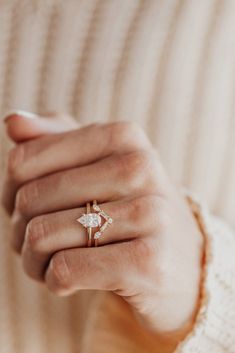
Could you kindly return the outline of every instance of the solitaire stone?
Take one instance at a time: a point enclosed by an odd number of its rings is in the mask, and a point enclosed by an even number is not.
[[[101,223],[101,218],[98,214],[94,213],[90,213],[88,214],[83,214],[77,221],[83,225],[84,227],[88,228],[92,227],[90,228],[100,227]]]

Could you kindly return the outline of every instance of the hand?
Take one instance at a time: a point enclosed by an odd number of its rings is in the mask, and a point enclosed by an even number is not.
[[[132,123],[122,122],[107,124],[94,124],[67,132],[41,136],[46,130],[47,123],[52,126],[51,120],[34,119],[35,129],[41,137],[36,138],[37,133],[33,134],[34,139],[16,145],[9,153],[8,168],[3,198],[5,207],[11,215],[14,230],[11,241],[14,249],[22,255],[24,269],[29,276],[39,281],[43,281],[50,290],[60,295],[68,295],[80,289],[96,289],[112,291],[119,295],[130,304],[142,325],[162,338],[175,343],[186,335],[193,323],[198,304],[201,270],[202,252],[202,236],[185,199],[169,179],[164,170],[155,151],[142,130]],[[99,241],[100,247],[86,248],[86,230],[75,220],[85,211],[84,204],[96,198],[103,210],[113,218],[114,222],[103,234]],[[18,136],[12,123],[13,116],[7,123],[9,135],[16,140],[27,140]],[[54,119],[55,133],[60,130],[60,122]],[[23,124],[28,124],[23,118]]]

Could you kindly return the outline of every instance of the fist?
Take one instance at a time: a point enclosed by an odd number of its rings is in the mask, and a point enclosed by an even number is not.
[[[9,153],[3,199],[3,204],[10,215],[13,227],[11,243],[15,251],[21,255],[25,272],[35,280],[44,282],[51,291],[59,295],[68,295],[82,289],[94,289],[112,291],[129,303],[141,323],[146,328],[163,336],[174,337],[181,333],[185,334],[194,320],[199,294],[202,252],[202,236],[186,200],[169,179],[154,149],[142,129],[131,122],[119,122],[108,124],[98,123],[78,128],[73,125],[70,130],[62,128],[60,119],[49,119],[37,118],[29,122],[18,116],[17,124],[33,124],[34,134],[20,139],[11,120],[16,118],[11,116],[6,123],[9,135],[16,141],[21,140]],[[98,247],[87,247],[86,229],[76,221],[86,211],[85,204],[96,199],[102,210],[112,218],[113,222],[100,237]]]

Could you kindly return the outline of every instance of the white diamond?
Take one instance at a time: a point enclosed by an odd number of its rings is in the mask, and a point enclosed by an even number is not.
[[[101,232],[96,232],[94,236],[94,239],[98,239],[101,235]]]
[[[97,211],[100,211],[100,207],[97,205],[93,205],[93,209]]]
[[[101,225],[101,218],[98,214],[94,213],[90,213],[88,214],[84,214],[78,219],[76,220],[79,222],[86,228],[91,227],[91,228],[98,227]]]
[[[109,224],[112,224],[113,220],[112,218],[109,218],[108,221]]]

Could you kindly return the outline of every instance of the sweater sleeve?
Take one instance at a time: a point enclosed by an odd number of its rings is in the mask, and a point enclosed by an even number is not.
[[[205,353],[209,352],[218,353],[235,353],[235,235],[229,227],[219,219],[211,215],[193,198],[188,196],[189,203],[198,221],[205,238],[206,246],[202,288],[202,297],[201,304],[193,330],[184,341],[179,344],[175,353]]]

